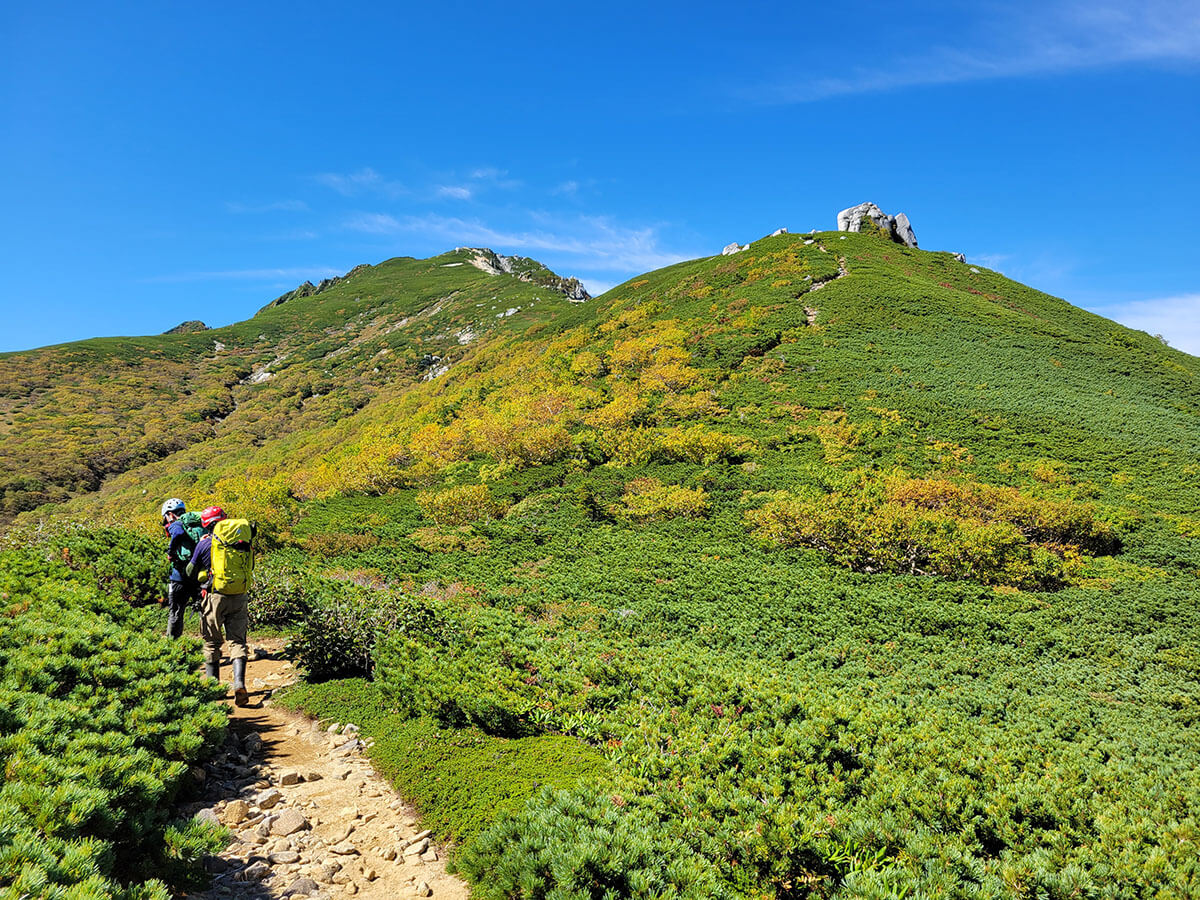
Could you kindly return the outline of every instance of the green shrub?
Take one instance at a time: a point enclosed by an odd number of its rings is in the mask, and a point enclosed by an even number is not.
[[[492,734],[516,736],[534,731],[529,716],[540,693],[535,642],[514,616],[498,610],[478,609],[469,613],[441,614],[438,629],[405,629],[391,633],[380,643],[378,653],[380,690],[391,707],[411,716],[429,715],[445,726],[475,725]]]
[[[426,603],[388,591],[373,591],[356,585],[313,576],[307,582],[306,610],[300,628],[288,643],[288,651],[311,680],[372,674],[375,664],[376,644],[383,635],[436,634],[441,621]]]
[[[619,799],[588,791],[544,790],[519,815],[503,819],[463,852],[460,867],[475,882],[474,894],[486,900],[611,900],[616,897],[637,900],[699,900],[721,896],[712,868],[681,841],[670,837],[659,822],[639,809],[622,808]]]
[[[50,530],[12,529],[5,538],[6,546],[36,548],[48,559],[56,560],[94,580],[103,592],[137,606],[155,603],[164,596],[169,571],[165,553],[167,545],[166,536],[158,539],[125,529],[106,527],[89,527],[76,523],[67,523]]]
[[[251,627],[282,628],[302,623],[311,610],[311,589],[299,563],[277,562],[270,556],[256,566],[254,583],[249,600],[248,609]]]
[[[372,597],[349,586],[325,584],[311,599],[299,630],[288,642],[287,651],[310,679],[318,680],[371,673],[373,666],[373,656],[376,639],[390,619],[391,608],[381,605]]]

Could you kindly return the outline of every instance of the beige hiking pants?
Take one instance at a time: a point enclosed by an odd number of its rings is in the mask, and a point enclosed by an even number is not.
[[[245,659],[248,655],[247,641],[248,619],[247,594],[226,595],[210,591],[201,603],[201,615],[200,619],[201,633],[204,644],[204,658],[207,663],[219,663],[223,642],[227,638],[231,646],[229,659]]]

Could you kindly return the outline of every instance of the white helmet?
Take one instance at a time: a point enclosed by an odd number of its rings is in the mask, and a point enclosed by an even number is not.
[[[173,512],[177,514],[182,514],[185,510],[185,503],[180,499],[176,498],[172,498],[164,502],[161,508],[161,515],[164,519],[167,514]]]

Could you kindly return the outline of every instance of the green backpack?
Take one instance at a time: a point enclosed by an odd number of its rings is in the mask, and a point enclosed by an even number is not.
[[[252,585],[254,562],[254,548],[253,543],[256,531],[255,526],[246,519],[223,519],[215,524],[212,534],[211,553],[212,590],[218,593],[235,595],[248,592]]]
[[[181,546],[179,552],[180,562],[185,563],[189,561],[196,545],[204,533],[200,514],[196,512],[185,512],[178,520],[190,542],[190,546]]]

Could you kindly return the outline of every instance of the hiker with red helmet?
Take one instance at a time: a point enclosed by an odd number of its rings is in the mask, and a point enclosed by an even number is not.
[[[248,652],[247,642],[248,614],[247,596],[251,585],[254,559],[253,541],[257,530],[253,524],[243,519],[229,519],[220,507],[210,506],[200,514],[205,533],[197,544],[186,570],[199,580],[201,599],[201,633],[204,643],[205,673],[219,681],[220,661],[224,641],[228,637],[233,674],[235,705],[244,706],[248,703],[245,675]]]

